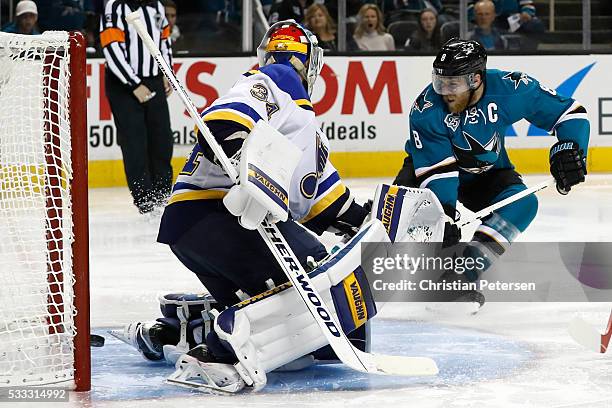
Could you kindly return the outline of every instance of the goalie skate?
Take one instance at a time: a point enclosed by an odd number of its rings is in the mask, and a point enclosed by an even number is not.
[[[162,360],[164,357],[162,343],[158,340],[156,335],[159,330],[161,330],[161,325],[154,322],[134,322],[125,326],[123,330],[110,330],[109,333],[114,337],[135,348],[143,355],[145,359],[155,361]]]
[[[199,346],[184,354],[176,361],[176,371],[167,378],[167,382],[173,384],[183,387],[195,389],[202,392],[214,394],[231,394],[239,392],[245,387],[245,383],[233,365],[220,363],[202,361],[201,359],[207,355],[206,349],[202,354],[200,350],[203,346]]]

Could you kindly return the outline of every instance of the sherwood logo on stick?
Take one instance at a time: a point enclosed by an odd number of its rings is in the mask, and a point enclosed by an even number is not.
[[[340,337],[340,332],[334,323],[330,314],[323,303],[314,292],[306,280],[305,273],[294,261],[290,255],[285,243],[283,241],[276,233],[275,228],[271,227],[267,220],[262,223],[265,231],[269,234],[271,240],[282,256],[282,260],[289,269],[295,276],[301,287],[307,294],[307,299],[316,309],[317,314],[322,318],[329,332],[336,337]]]

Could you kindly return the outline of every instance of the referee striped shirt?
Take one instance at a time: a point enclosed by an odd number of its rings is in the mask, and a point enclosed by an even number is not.
[[[127,23],[126,16],[134,11],[138,11],[143,22],[149,34],[157,44],[167,62],[172,66],[172,56],[169,24],[166,18],[164,8],[161,2],[157,0],[152,1],[130,0],[109,0],[106,5],[104,14],[101,18],[100,31],[100,39],[107,65],[111,72],[125,84],[134,89],[139,85],[144,77],[153,77],[159,75],[159,69],[153,58],[139,37],[135,29]]]

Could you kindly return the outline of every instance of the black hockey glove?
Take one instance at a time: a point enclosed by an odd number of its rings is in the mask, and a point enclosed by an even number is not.
[[[352,202],[348,210],[346,211],[332,223],[331,227],[332,231],[336,231],[336,235],[346,236],[349,239],[356,235],[367,216],[370,214],[372,206],[372,200],[368,200],[363,206]]]
[[[455,245],[460,242],[461,236],[461,229],[455,223],[447,222],[446,221],[444,229],[444,234],[442,248],[447,248]]]
[[[392,184],[402,186],[409,187],[418,187],[419,185],[416,178],[414,166],[412,158],[410,155],[405,157],[402,168],[401,168]]]
[[[444,234],[442,248],[447,248],[456,245],[460,241],[461,237],[461,230],[455,222],[451,222],[447,221],[444,228]],[[448,205],[443,205],[444,212],[455,221],[459,220],[459,215],[458,211],[454,208]]]
[[[559,141],[551,147],[549,159],[550,165],[550,172],[555,179],[558,192],[564,195],[570,191],[572,186],[585,181],[585,175],[587,174],[586,161],[582,150],[580,150],[577,143],[573,141]]]

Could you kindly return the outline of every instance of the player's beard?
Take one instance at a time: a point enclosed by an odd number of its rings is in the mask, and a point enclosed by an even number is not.
[[[471,93],[468,91],[463,93],[455,95],[448,95],[442,96],[448,108],[451,113],[460,113],[468,107],[471,97]]]

